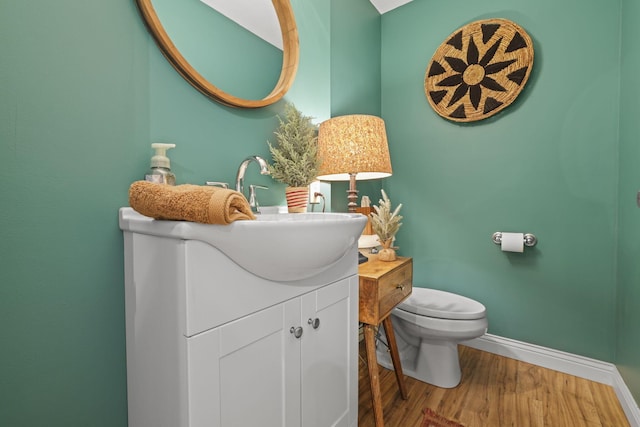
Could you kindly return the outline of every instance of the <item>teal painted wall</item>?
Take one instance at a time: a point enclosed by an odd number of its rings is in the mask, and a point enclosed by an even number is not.
[[[415,284],[453,291],[480,300],[488,308],[489,333],[612,362],[616,343],[616,227],[617,221],[620,1],[608,2],[494,0],[482,1],[462,0],[454,2],[415,1],[382,16],[382,115],[387,124],[394,170],[388,186],[392,201],[403,203],[404,225],[397,238],[402,254],[414,256]],[[425,70],[436,48],[455,30],[472,21],[498,16],[515,21],[527,31],[535,43],[534,69],[527,85],[514,104],[491,119],[471,124],[457,124],[439,117],[428,104],[423,87]],[[540,239],[536,247],[522,254],[504,253],[489,239],[494,231],[531,232]]]
[[[638,175],[633,160],[638,157],[635,82],[638,67],[637,34],[630,12],[622,21],[625,38],[622,67],[619,60],[620,2],[600,4],[506,1],[440,3],[437,8],[417,0],[380,18],[375,16],[368,1],[292,0],[300,31],[301,59],[297,79],[286,98],[319,122],[335,114],[360,113],[381,114],[387,122],[395,175],[381,183],[364,183],[359,189],[386,187],[394,201],[404,203],[405,224],[398,239],[402,253],[416,258],[416,278],[422,285],[454,290],[483,301],[489,308],[492,333],[606,360],[615,360],[638,401],[640,394],[637,329],[639,311],[638,278],[637,210],[634,200]],[[116,210],[127,203],[127,188],[147,169],[153,141],[175,142],[171,163],[180,183],[210,180],[233,182],[237,165],[248,154],[268,155],[266,140],[271,138],[284,102],[259,110],[230,109],[210,101],[190,87],[161,56],[140,20],[133,1],[110,2],[61,0],[57,2],[2,2],[0,17],[0,176],[4,183],[0,190],[0,426],[126,426],[126,402],[122,241]],[[421,89],[424,70],[435,49],[450,31],[471,20],[498,15],[515,20],[527,29],[536,43],[536,70],[517,103],[487,123],[461,126],[446,122],[431,111]],[[488,239],[493,230],[533,231],[540,239],[539,247],[522,255],[501,253]],[[271,187],[261,200],[264,205],[283,203],[282,186],[250,170],[248,180]],[[637,15],[637,6],[626,0],[624,6]],[[620,160],[617,134],[620,107]],[[621,68],[623,95],[617,92]],[[350,53],[362,45],[360,57]]]
[[[640,322],[640,257],[640,210],[636,200],[640,185],[640,168],[637,164],[640,160],[640,123],[637,118],[640,114],[640,89],[637,78],[640,67],[640,29],[637,24],[637,18],[640,14],[640,5],[633,1],[624,1],[622,11],[622,33],[620,135],[619,207],[618,228],[619,233],[618,246],[618,341],[616,349],[616,363],[627,385],[631,390],[637,403],[640,402],[640,335],[637,330]]]
[[[3,166],[0,170],[0,319],[0,425],[16,427],[127,426],[122,236],[117,223],[118,207],[126,206],[129,183],[142,177],[149,164],[152,142],[166,141],[178,144],[169,154],[179,183],[200,183],[206,180],[234,181],[238,163],[249,154],[268,155],[266,140],[272,137],[285,101],[259,110],[232,109],[210,101],[187,84],[162,57],[145,28],[132,1],[109,2],[64,0],[57,2],[2,2],[0,17],[0,154]],[[329,6],[325,0],[297,1],[293,3],[300,31],[301,58],[298,76],[286,99],[295,103],[305,114],[323,118],[330,117],[329,32]],[[251,167],[247,179],[271,187],[260,200],[264,205],[283,203],[283,186],[257,174]]]
[[[0,196],[0,402],[0,424],[4,426],[126,426],[126,409],[122,240],[117,221],[117,207],[127,204],[127,187],[140,174],[149,141],[146,116],[148,67],[145,53],[148,44],[133,2],[63,1],[55,2],[2,2],[0,17],[0,156],[2,160]]]
[[[381,115],[381,92],[380,87],[381,53],[379,47],[381,36],[381,17],[370,1],[339,1],[333,0],[331,11],[331,110],[332,116],[351,114],[362,114]],[[355,15],[358,19],[354,20]]]

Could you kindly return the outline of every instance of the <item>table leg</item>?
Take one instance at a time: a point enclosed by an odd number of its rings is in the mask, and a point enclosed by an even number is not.
[[[401,395],[404,400],[407,400],[408,396],[405,383],[400,359],[397,347],[394,330],[392,325],[391,316],[387,316],[383,321],[383,324],[387,339],[398,385],[400,390]]]
[[[372,399],[372,403],[373,407],[375,424],[376,427],[384,427],[384,423],[379,378],[379,371],[377,362],[377,358],[375,346],[375,328],[373,325],[365,324],[363,325],[368,369]]]

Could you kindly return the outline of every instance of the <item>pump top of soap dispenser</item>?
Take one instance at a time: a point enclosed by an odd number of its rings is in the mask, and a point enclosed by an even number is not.
[[[162,143],[152,143],[151,146],[156,151],[155,155],[151,157],[151,167],[162,167],[170,170],[170,159],[167,157],[166,152],[168,149],[175,148],[176,144]]]
[[[154,156],[151,159],[151,168],[145,175],[145,180],[156,183],[171,185],[175,185],[176,177],[171,171],[170,166],[170,160],[166,155],[167,150],[175,147],[175,144],[157,143],[152,143],[151,146],[156,151]]]

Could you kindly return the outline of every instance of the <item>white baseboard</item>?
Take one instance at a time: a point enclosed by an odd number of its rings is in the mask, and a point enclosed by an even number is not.
[[[631,427],[640,427],[640,411],[639,407],[616,367],[613,377],[614,382],[613,387],[626,415]]]
[[[629,421],[631,427],[640,427],[640,410],[632,395],[614,364],[539,346],[488,334],[461,344],[474,348],[568,374],[612,386]]]

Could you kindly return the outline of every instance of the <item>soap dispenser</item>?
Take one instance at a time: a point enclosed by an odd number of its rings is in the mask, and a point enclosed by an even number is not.
[[[172,173],[170,169],[170,159],[166,156],[166,152],[168,149],[175,148],[175,144],[161,143],[154,143],[150,145],[156,151],[154,156],[151,159],[151,167],[145,176],[145,180],[156,183],[171,185],[175,185],[175,174]]]

